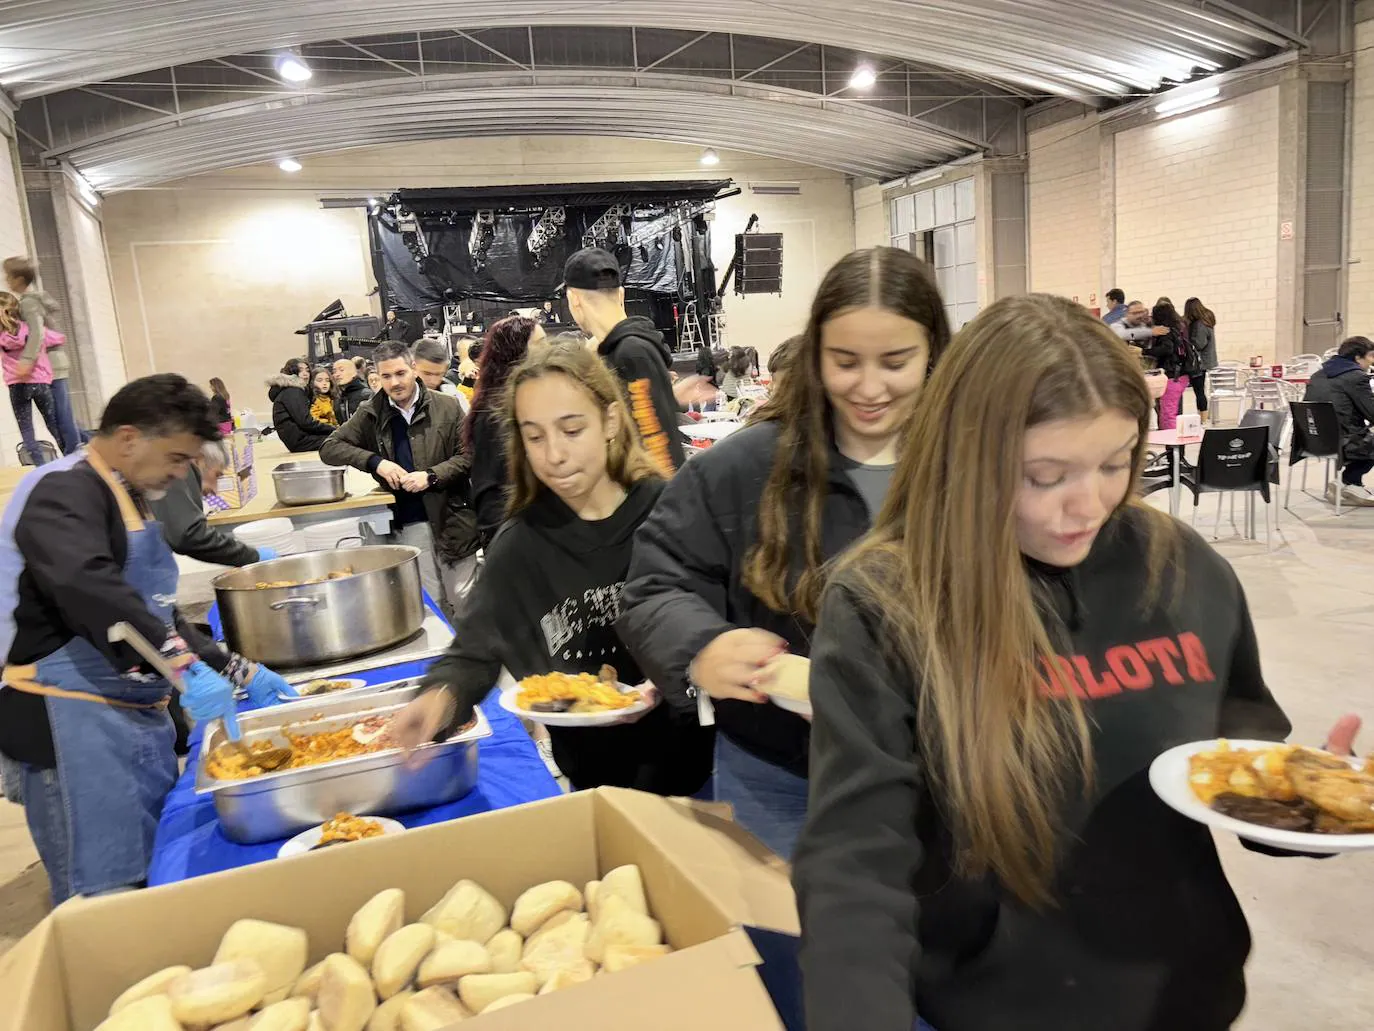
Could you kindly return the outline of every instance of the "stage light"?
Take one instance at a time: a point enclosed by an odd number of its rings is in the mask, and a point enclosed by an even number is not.
[[[300,162],[293,158],[287,157],[278,162],[279,169],[288,173],[295,173],[300,171],[303,167]]]
[[[1199,89],[1185,88],[1169,92],[1164,100],[1157,104],[1155,108],[1156,113],[1163,115],[1175,114],[1196,109],[1214,102],[1220,95],[1220,87],[1213,86]]]
[[[873,67],[868,64],[860,64],[853,73],[848,83],[848,88],[856,90],[868,90],[876,83],[877,76]]]
[[[720,158],[716,150],[712,148],[708,148],[702,152],[700,159],[700,163],[705,166],[714,166],[719,164]]]
[[[309,66],[298,55],[291,53],[286,53],[279,56],[275,62],[275,68],[279,77],[288,82],[295,83],[304,82],[312,78],[313,73]]]

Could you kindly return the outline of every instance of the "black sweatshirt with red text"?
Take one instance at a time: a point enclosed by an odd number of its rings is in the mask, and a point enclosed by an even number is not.
[[[991,876],[974,879],[956,873],[954,839],[915,746],[919,676],[896,655],[880,613],[842,578],[827,591],[811,655],[811,692],[814,708],[809,819],[795,855],[794,876],[801,914],[808,1031],[910,1031],[917,1014],[940,1031],[1219,1031],[1232,1026],[1246,999],[1243,969],[1251,945],[1247,924],[1220,864],[1209,830],[1166,807],[1148,785],[1148,766],[1159,753],[1178,744],[1221,736],[1282,740],[1291,728],[1263,681],[1254,631],[1242,589],[1229,565],[1185,527],[1182,588],[1176,595],[1165,582],[1164,602],[1142,611],[1147,583],[1145,517],[1129,509],[1109,522],[1085,562],[1069,571],[1026,565],[1060,655],[1044,686],[1048,693],[1072,692],[1082,700],[1091,724],[1095,773],[1090,788],[1075,787],[1061,809],[1062,839],[1053,906],[1038,911],[1021,904]]]

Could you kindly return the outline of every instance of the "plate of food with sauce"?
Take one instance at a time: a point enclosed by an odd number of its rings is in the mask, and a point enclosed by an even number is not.
[[[1374,757],[1340,756],[1318,749],[1270,741],[1221,739],[1195,742],[1175,747],[1159,755],[1150,766],[1150,786],[1166,804],[1190,819],[1271,847],[1317,855],[1374,850]]]
[[[652,690],[637,688],[618,682],[616,672],[611,666],[603,666],[598,675],[554,673],[526,677],[514,686],[502,690],[499,699],[502,708],[524,720],[556,727],[592,727],[612,725],[642,713],[653,707],[657,700]]]
[[[406,828],[397,821],[381,817],[358,816],[341,812],[326,822],[303,831],[283,844],[277,854],[278,858],[286,858],[321,848],[403,832]]]

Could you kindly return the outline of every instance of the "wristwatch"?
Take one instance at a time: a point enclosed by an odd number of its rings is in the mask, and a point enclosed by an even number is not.
[[[435,489],[438,485],[438,477],[432,470],[427,472],[428,489]]]

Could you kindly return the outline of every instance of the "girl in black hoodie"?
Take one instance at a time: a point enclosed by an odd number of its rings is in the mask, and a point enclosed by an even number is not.
[[[809,726],[802,717],[771,704],[764,692],[776,657],[784,650],[809,655],[823,566],[864,534],[881,506],[900,439],[929,366],[936,362],[949,337],[944,307],[930,268],[906,251],[881,247],[852,253],[829,270],[818,291],[806,331],[770,401],[755,413],[751,424],[694,458],[678,471],[636,539],[619,631],[644,670],[685,717],[714,718],[718,726],[715,797],[732,804],[737,821],[782,857],[789,856],[805,815]]]
[[[613,374],[588,348],[578,345],[555,345],[530,356],[511,373],[502,415],[514,475],[507,520],[486,549],[486,563],[458,616],[454,642],[424,677],[430,688],[400,714],[397,731],[403,744],[414,747],[468,721],[505,666],[515,679],[551,672],[596,673],[604,663],[613,666],[622,682],[637,683],[643,675],[614,632],[634,533],[659,496],[663,484],[636,436]],[[691,795],[700,790],[710,775],[713,733],[691,721],[676,721],[670,707],[657,706],[636,721],[600,728],[549,728],[556,763],[575,788],[626,787],[662,794]]]
[[[1149,433],[1150,396],[1133,356],[1089,311],[1062,298],[1032,295],[1000,300],[963,329],[925,390],[884,509],[869,537],[841,563],[824,595],[809,675],[814,718],[810,815],[793,866],[802,922],[808,1031],[910,1031],[916,1014],[941,1031],[1224,1031],[1242,1010],[1249,933],[1207,829],[1168,808],[1149,788],[1148,767],[1157,754],[1178,744],[1221,736],[1282,740],[1290,726],[1265,684],[1243,591],[1230,567],[1188,528],[1132,499]],[[1332,733],[1327,747],[1348,753],[1359,720],[1347,716]]]

